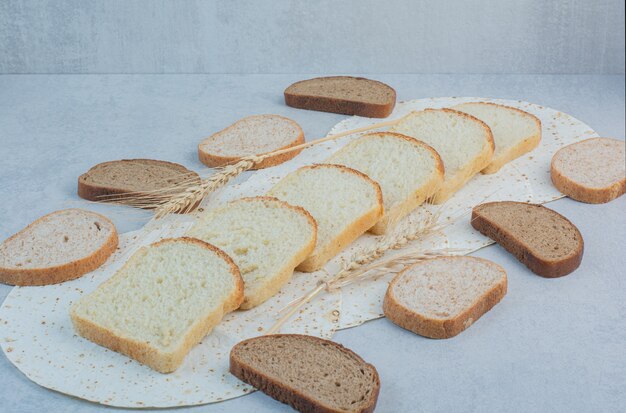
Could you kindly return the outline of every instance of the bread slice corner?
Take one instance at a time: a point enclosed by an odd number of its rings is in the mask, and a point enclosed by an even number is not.
[[[391,131],[410,136],[424,142],[434,148],[439,154],[443,161],[445,172],[444,180],[439,189],[433,197],[432,202],[436,204],[442,204],[456,192],[477,173],[486,167],[491,161],[495,149],[493,137],[491,130],[483,121],[465,113],[450,109],[428,109],[413,112],[403,118],[399,123],[392,127]]]
[[[108,280],[73,304],[70,310],[71,320],[78,334],[95,343],[125,355],[162,373],[168,373],[177,369],[188,352],[219,323],[223,315],[238,308],[243,299],[243,282],[237,267],[229,256],[216,247],[194,238],[163,239],[147,247],[142,247]]]
[[[384,215],[369,231],[377,235],[383,235],[401,219],[432,196],[442,184],[444,175],[444,167],[440,156],[432,147],[411,137],[391,132],[377,132],[364,135],[352,141],[326,160],[327,163],[343,165],[361,171],[379,184],[383,195]]]
[[[316,247],[306,260],[297,267],[298,271],[309,272],[317,271],[338,253],[379,221],[384,212],[382,193],[379,185],[369,177],[361,172],[341,165],[325,164],[317,164],[303,167],[289,174],[275,185],[267,194],[306,209],[316,221],[318,226]]]
[[[489,102],[469,102],[452,107],[452,109],[466,113],[479,119],[487,124],[492,131],[495,144],[495,151],[491,161],[481,172],[487,174],[496,173],[507,163],[536,148],[540,144],[542,133],[541,122],[536,116],[517,108]]]
[[[507,289],[507,279],[505,269],[490,261],[476,257],[456,256],[435,258],[421,262],[406,269],[395,277],[388,287],[383,304],[384,314],[389,320],[403,328],[425,337],[443,339],[454,337],[476,322],[479,318],[496,305],[505,296]]]
[[[243,310],[256,307],[278,292],[283,285],[291,278],[295,267],[305,260],[315,247],[317,236],[317,224],[313,217],[304,209],[272,197],[253,197],[240,199],[204,213],[186,234],[210,243],[224,250],[232,258],[239,268],[245,284],[244,300],[239,309]]]

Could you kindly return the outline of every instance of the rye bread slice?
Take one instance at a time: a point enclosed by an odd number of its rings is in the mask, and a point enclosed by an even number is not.
[[[442,339],[450,338],[457,335],[466,329],[497,304],[505,296],[507,289],[507,276],[503,268],[491,261],[474,257],[459,256],[435,258],[418,263],[404,270],[393,279],[388,288],[384,299],[383,308],[385,316],[396,325],[420,335],[431,338]]]
[[[578,228],[566,218],[555,211],[540,205],[519,202],[503,201],[480,204],[473,208],[471,222],[473,227],[502,246],[535,273],[541,276],[549,278],[561,277],[570,273],[577,269],[581,262],[584,248],[583,238]]]
[[[257,337],[243,341],[234,346],[230,354],[230,371],[233,375],[279,401],[287,404],[301,412],[340,413],[366,413],[374,411],[380,387],[380,381],[376,369],[350,350],[334,342],[311,336],[292,334],[280,334]]]
[[[109,199],[112,194],[123,197],[131,195],[149,197],[151,191],[159,190],[166,194],[169,188],[173,194],[180,190],[175,187],[181,184],[200,183],[200,178],[198,174],[178,164],[166,161],[146,159],[124,159],[97,164],[78,178],[78,195],[82,198],[93,201],[100,201]]]
[[[598,203],[606,203],[626,193],[626,146],[624,141],[615,139],[603,138],[593,138],[565,146],[556,152],[551,161],[551,176],[554,186],[561,192],[571,198],[581,202],[597,204]]]
[[[285,103],[289,106],[296,108],[375,118],[384,118],[390,115],[395,106],[396,98],[396,93],[394,89],[381,82],[364,78],[345,76],[333,76],[316,78],[297,82],[291,85],[284,91]]]

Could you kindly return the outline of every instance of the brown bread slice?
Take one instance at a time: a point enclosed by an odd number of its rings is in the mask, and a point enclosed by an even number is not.
[[[505,296],[507,289],[507,279],[505,269],[490,261],[474,257],[457,256],[459,257],[444,257],[423,261],[406,269],[396,276],[387,289],[383,305],[384,314],[391,321],[401,327],[420,335],[431,338],[446,339],[457,335],[469,327],[494,306]]]
[[[555,153],[551,162],[551,174],[552,182],[558,190],[571,198],[581,202],[590,203],[606,203],[626,193],[626,146],[624,141],[606,138],[593,138],[565,146]]]
[[[297,82],[289,86],[284,92],[285,102],[288,106],[304,109],[367,117],[382,118],[389,116],[395,107],[396,93],[394,89],[384,83],[364,78],[344,76],[334,76],[316,78]]]
[[[96,165],[78,178],[78,195],[86,200],[98,201],[106,199],[108,195],[114,195],[127,196],[131,194],[135,196],[140,195],[149,195],[149,191],[172,189],[172,193],[176,192],[175,186],[184,183],[201,182],[198,174],[178,164],[164,161],[147,159],[126,159],[101,163]]]
[[[577,227],[566,218],[558,213],[541,205],[530,204],[520,202],[504,201],[498,202],[484,203],[473,208],[471,221],[473,227],[499,244],[535,273],[541,276],[551,278],[567,275],[576,269],[580,264],[583,256],[584,244],[582,236]]]
[[[279,401],[287,404],[301,412],[345,413],[349,412],[362,413],[374,411],[380,387],[380,380],[375,367],[367,363],[352,351],[334,342],[311,336],[291,334],[262,336],[243,341],[234,346],[230,354],[230,373]]]
[[[118,236],[114,224],[107,218],[94,212],[78,209],[68,209],[54,212],[38,219],[22,230],[0,244],[0,283],[23,286],[36,286],[54,284],[74,279],[94,270],[102,265],[116,249],[118,244]]]

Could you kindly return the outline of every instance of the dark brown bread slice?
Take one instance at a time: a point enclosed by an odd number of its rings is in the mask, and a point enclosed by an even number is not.
[[[584,244],[582,236],[578,228],[562,215],[544,206],[519,202],[504,201],[481,204],[473,208],[471,223],[473,227],[502,246],[535,273],[541,276],[551,278],[567,275],[576,269],[580,264],[583,256]]]
[[[380,387],[380,381],[376,369],[350,350],[334,342],[311,336],[290,334],[257,337],[243,341],[234,346],[230,354],[230,372],[240,379],[248,383],[277,400],[287,404],[300,412],[341,413],[349,412],[360,413],[373,412],[375,407]]]
[[[284,92],[285,102],[288,106],[304,109],[367,117],[382,118],[389,116],[395,107],[396,93],[394,89],[384,83],[364,78],[344,76],[335,76],[316,78],[297,82],[289,86]]]
[[[198,174],[178,164],[159,160],[141,159],[126,159],[101,163],[96,165],[78,178],[78,195],[86,200],[99,201],[105,200],[111,195],[118,195],[122,197],[131,195],[135,196],[139,195],[148,196],[151,191],[160,190],[167,194],[167,189],[171,188],[173,194],[177,192],[176,185],[197,183],[201,180]]]

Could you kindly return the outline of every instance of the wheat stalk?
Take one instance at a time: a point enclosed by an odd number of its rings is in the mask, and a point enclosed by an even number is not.
[[[112,202],[149,209],[155,209],[155,218],[162,218],[171,213],[186,213],[194,210],[204,197],[222,187],[240,174],[253,168],[265,159],[290,152],[297,151],[322,143],[338,139],[342,137],[371,130],[395,125],[404,118],[399,118],[343,132],[307,142],[294,146],[259,155],[254,155],[241,158],[235,163],[219,167],[217,171],[207,178],[200,181],[191,177],[181,181],[173,186],[159,189],[134,193],[126,193],[122,195],[109,195],[101,197],[97,202]]]
[[[301,308],[312,300],[324,290],[333,290],[341,288],[358,280],[374,275],[391,274],[396,273],[407,266],[425,259],[458,253],[463,251],[448,248],[423,251],[417,248],[406,248],[399,253],[385,259],[379,259],[389,251],[401,249],[413,241],[426,238],[441,231],[447,226],[452,224],[456,219],[451,220],[446,223],[439,223],[442,209],[440,206],[436,213],[416,221],[412,215],[400,223],[392,233],[383,237],[373,245],[355,253],[349,260],[342,263],[339,272],[325,280],[319,282],[317,286],[305,295],[288,304],[278,312],[288,311],[268,330],[267,334],[275,333]]]

